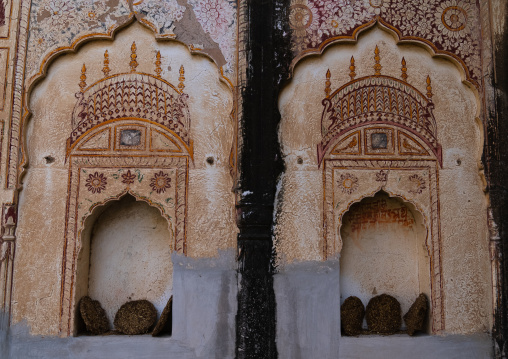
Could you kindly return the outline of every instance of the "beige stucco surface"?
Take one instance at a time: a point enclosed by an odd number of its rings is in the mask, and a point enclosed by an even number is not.
[[[414,301],[420,293],[425,293],[430,298],[430,287],[427,279],[430,268],[429,257],[425,244],[426,230],[422,222],[421,215],[410,210],[407,204],[396,198],[391,198],[386,194],[380,194],[375,197],[368,197],[352,207],[350,211],[344,215],[341,230],[341,235],[343,242],[340,263],[340,283],[341,303],[349,296],[355,296],[361,299],[365,307],[372,297],[384,293],[393,296],[399,301],[403,315],[407,312]],[[385,210],[397,211],[398,213],[407,211],[407,216],[403,222],[390,222],[390,217],[383,214]]]
[[[13,323],[26,320],[33,334],[52,335],[58,334],[62,266],[63,262],[69,163],[66,159],[66,142],[72,129],[71,118],[76,101],[82,66],[86,64],[88,85],[102,78],[104,51],[108,49],[111,73],[130,72],[131,46],[135,40],[137,48],[137,71],[154,74],[157,49],[162,53],[162,78],[177,86],[180,81],[180,65],[185,67],[185,93],[189,95],[190,135],[194,148],[193,161],[189,163],[187,219],[187,255],[194,257],[216,257],[219,250],[233,247],[236,234],[236,226],[234,220],[234,198],[231,190],[233,183],[228,166],[234,131],[234,123],[230,116],[233,104],[231,89],[221,80],[218,68],[210,59],[200,55],[191,55],[186,47],[176,42],[167,41],[157,42],[150,31],[137,22],[117,34],[115,41],[100,41],[87,43],[76,52],[59,58],[50,66],[47,75],[32,91],[29,104],[32,116],[28,123],[27,146],[29,163],[23,183],[24,188],[20,195],[19,222],[17,229],[17,246],[12,313]],[[206,162],[207,157],[214,157],[213,165]],[[54,157],[54,162],[47,163],[46,156]]]
[[[95,300],[99,300],[105,310],[112,328],[115,315],[121,305],[128,301],[146,299],[153,303],[160,315],[172,292],[172,285],[171,236],[166,219],[161,216],[158,210],[143,202],[136,202],[132,197],[112,204],[97,220],[92,233],[91,242],[89,267],[88,282],[88,295]]]
[[[439,195],[440,238],[444,300],[444,332],[455,333],[485,332],[491,325],[490,264],[488,250],[488,234],[486,217],[487,199],[483,191],[482,179],[479,168],[483,137],[477,118],[479,112],[478,99],[471,87],[463,83],[464,75],[453,62],[440,58],[433,58],[427,49],[409,44],[396,45],[395,35],[377,27],[361,34],[357,43],[331,45],[321,56],[314,56],[303,60],[296,66],[293,77],[279,97],[279,106],[282,116],[279,133],[286,170],[280,185],[276,229],[276,248],[280,266],[297,261],[320,261],[324,259],[321,243],[323,239],[323,210],[319,202],[324,197],[322,168],[318,168],[316,147],[321,138],[321,102],[325,95],[325,73],[330,68],[332,91],[349,81],[349,69],[351,56],[355,57],[357,77],[374,75],[374,50],[377,44],[380,51],[381,74],[400,78],[402,57],[406,59],[410,84],[425,95],[427,74],[431,79],[438,140],[443,149],[443,167],[438,169]],[[397,191],[397,185],[390,184],[392,191]],[[302,165],[297,163],[298,156],[303,159]]]

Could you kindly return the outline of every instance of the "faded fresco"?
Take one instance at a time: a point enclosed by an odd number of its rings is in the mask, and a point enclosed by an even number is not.
[[[298,59],[306,54],[322,50],[324,46],[337,40],[356,38],[359,29],[372,26],[376,21],[395,31],[400,40],[420,41],[431,47],[435,52],[450,55],[461,63],[466,72],[466,76],[474,85],[481,86],[480,35],[479,4],[477,0],[415,0],[407,1],[385,0],[343,0],[337,1],[315,0],[294,0],[291,5],[289,19],[293,31],[295,57]]]
[[[216,0],[192,0],[187,2],[174,0],[161,1],[145,0],[110,0],[106,1],[80,0],[76,1],[54,0],[32,1],[30,16],[30,33],[28,43],[26,75],[28,82],[40,74],[51,56],[67,48],[73,48],[82,40],[93,37],[111,36],[115,30],[129,22],[134,17],[152,29],[158,37],[176,39],[188,45],[191,50],[206,53],[215,61],[225,76],[231,81],[235,81],[236,31],[236,2]]]
[[[19,281],[31,280],[30,270],[36,269],[48,275],[52,284],[34,281],[29,293],[16,292],[13,296],[28,295],[21,305],[13,307],[13,318],[27,318],[35,331],[66,336],[75,333],[75,308],[80,298],[75,293],[83,293],[79,257],[86,256],[86,235],[95,224],[87,220],[126,195],[153,206],[166,222],[169,252],[191,257],[216,257],[220,251],[233,247],[236,230],[234,222],[234,201],[229,163],[229,158],[234,136],[234,125],[231,116],[233,102],[230,88],[222,81],[219,68],[206,57],[191,54],[187,47],[175,42],[156,42],[150,29],[134,23],[117,35],[115,41],[103,41],[87,44],[75,54],[59,58],[49,70],[47,78],[34,90],[30,99],[33,116],[29,123],[31,135],[27,137],[29,163],[24,180],[26,190],[19,200],[23,214],[19,216],[17,260],[21,263],[33,262],[31,266],[19,265]],[[61,313],[41,322],[35,319],[39,314],[27,304],[49,289],[47,313]],[[54,203],[55,221],[49,219],[38,207],[30,204],[35,193],[40,193],[42,203]],[[57,271],[47,272],[35,258],[41,251],[46,252],[44,262],[51,262],[61,268]],[[53,238],[49,242],[41,238]]]
[[[411,204],[422,218],[426,233],[425,240],[429,268],[426,275],[430,282],[431,318],[432,332],[452,331],[465,332],[480,330],[489,326],[488,310],[491,301],[479,299],[490,296],[486,223],[482,218],[471,219],[468,208],[481,208],[486,211],[481,174],[478,170],[481,144],[477,119],[479,110],[475,93],[462,83],[461,74],[452,63],[433,59],[427,50],[413,46],[397,47],[391,34],[377,26],[366,35],[360,35],[358,43],[330,47],[318,58],[305,59],[296,66],[292,83],[282,93],[279,104],[282,115],[280,136],[287,169],[281,181],[281,192],[286,200],[279,202],[276,245],[279,265],[283,267],[296,261],[333,259],[343,254],[342,221],[354,204],[383,192]],[[407,214],[393,211],[384,215],[404,225]],[[456,298],[467,299],[468,306],[457,306]],[[461,178],[462,195],[457,194],[457,178]],[[456,208],[464,200],[468,205],[458,213]],[[462,227],[451,224],[460,222],[466,225]],[[446,301],[451,295],[456,299]]]
[[[26,325],[31,335],[70,337],[79,333],[78,300],[85,294],[96,293],[108,299],[108,319],[120,304],[112,301],[109,286],[129,298],[127,267],[131,253],[142,255],[154,283],[153,295],[159,313],[174,292],[180,322],[201,323],[202,312],[193,310],[213,292],[215,305],[203,328],[220,326],[232,336],[236,312],[237,266],[243,253],[236,245],[240,215],[236,201],[243,194],[236,154],[242,152],[242,103],[248,77],[249,56],[242,43],[249,34],[244,0],[0,0],[0,190],[2,235],[0,241],[0,309],[5,309],[11,323]],[[285,167],[279,180],[273,214],[274,268],[276,274],[308,264],[309,282],[315,281],[313,270],[337,262],[343,277],[330,275],[334,288],[326,293],[343,302],[339,290],[367,301],[378,289],[400,297],[405,311],[420,292],[427,294],[430,304],[428,334],[457,334],[486,333],[492,328],[493,292],[487,215],[489,206],[482,163],[486,87],[480,1],[472,0],[290,0],[287,9],[288,78],[280,91],[278,139]],[[122,279],[104,278],[93,264],[105,261],[93,238],[114,238],[105,248],[116,251],[134,219],[149,224],[135,228],[139,241],[131,239],[111,266]],[[122,230],[115,233],[101,218],[113,218],[108,209],[123,203],[128,200],[146,209],[146,214],[129,216],[123,212],[111,221]],[[144,275],[134,273],[131,287],[149,291]],[[227,275],[214,268],[226,254],[232,258]],[[156,251],[160,266],[154,265],[145,248]],[[158,236],[153,244],[139,244],[151,232]],[[402,263],[396,271],[383,270],[394,259]],[[185,298],[172,289],[177,285],[188,290]],[[185,330],[200,341],[200,334],[190,325]],[[368,276],[371,262],[378,269],[375,276]],[[216,304],[231,297],[227,307]],[[209,280],[210,273],[225,280]],[[244,56],[244,68],[237,62]],[[227,315],[229,321],[216,320]]]

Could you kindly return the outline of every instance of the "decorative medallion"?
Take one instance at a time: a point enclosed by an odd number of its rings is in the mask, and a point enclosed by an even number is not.
[[[301,30],[306,28],[311,25],[313,19],[313,15],[310,9],[306,5],[300,4],[296,4],[290,7],[289,18],[290,27],[296,30]]]
[[[339,187],[342,191],[343,193],[350,194],[354,193],[358,188],[358,179],[355,175],[348,173],[344,174],[342,174],[337,182]]]
[[[410,193],[417,194],[421,194],[426,187],[426,183],[424,179],[420,176],[416,174],[409,176],[409,180],[411,183],[411,187],[412,187],[409,191]]]
[[[102,173],[95,172],[94,174],[90,174],[87,179],[86,182],[86,186],[88,190],[94,194],[97,193],[101,193],[101,191],[105,190],[107,183],[107,177]]]
[[[357,39],[359,29],[369,28],[376,22],[394,30],[401,40],[419,41],[432,46],[436,53],[446,54],[456,59],[465,70],[467,79],[478,88],[481,83],[480,39],[481,34],[479,1],[474,0],[314,0],[291,0],[290,24],[293,29],[293,47],[295,59],[293,65],[301,58],[311,53],[318,53],[323,50],[323,46],[336,40]]]
[[[153,191],[155,191],[159,194],[164,192],[171,187],[171,179],[168,174],[163,172],[164,171],[160,171],[160,172],[155,174],[154,176],[151,180],[150,185]]]
[[[464,29],[466,25],[468,16],[466,11],[462,8],[457,6],[450,6],[445,9],[442,13],[441,18],[443,25],[449,30],[453,32],[460,31]]]

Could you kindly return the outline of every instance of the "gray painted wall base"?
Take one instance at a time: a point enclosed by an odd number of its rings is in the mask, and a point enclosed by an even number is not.
[[[366,358],[373,359],[404,359],[408,358],[415,359],[436,359],[440,358],[451,359],[482,359],[493,358],[492,345],[492,340],[490,336],[486,334],[477,334],[473,335],[468,335],[432,336],[428,335],[411,337],[407,335],[382,336],[344,337],[340,338],[340,359],[362,359]]]
[[[8,332],[9,334],[8,321],[8,314],[3,312],[0,312],[0,358],[8,358],[9,349],[9,345],[8,338],[9,340]]]
[[[276,297],[277,323],[277,347],[279,359],[339,358],[339,343],[337,339],[340,334],[340,315],[339,266],[338,260],[330,260],[325,262],[298,263],[287,266],[274,276],[274,289]]]
[[[169,337],[153,338],[149,335],[137,336],[114,335],[110,336],[83,336],[71,338],[42,337],[29,335],[29,328],[23,323],[16,324],[7,329],[7,315],[0,313],[0,358],[4,359],[35,358],[39,359],[52,358],[89,359],[93,358],[124,359],[156,358],[201,359],[221,359],[234,358],[235,350],[235,319],[237,304],[237,278],[235,254],[232,250],[220,253],[219,258],[205,259],[192,259],[174,254],[172,258],[173,262],[173,335]]]
[[[72,338],[38,337],[29,335],[29,328],[22,322],[7,328],[7,315],[0,312],[0,359],[84,358],[135,359],[141,358],[218,359],[234,358],[235,344],[235,317],[237,305],[237,279],[234,252],[230,251],[215,259],[191,259],[173,254],[174,271],[173,336],[158,338],[148,336],[83,336]],[[475,359],[492,358],[492,341],[490,335],[482,334],[466,336],[423,336],[410,337],[406,335],[383,336],[340,337],[340,318],[339,263],[337,259],[321,263],[302,263],[288,266],[274,276],[274,285],[277,302],[277,346],[280,359],[342,358],[347,359],[396,359],[400,358],[427,359],[443,358],[450,359]]]
[[[308,359],[312,358],[333,359],[388,359],[434,359],[438,358],[453,359],[481,359],[493,357],[491,337],[487,334],[436,336],[424,335],[412,337],[407,335],[379,336],[340,337],[340,292],[339,288],[340,274],[339,260],[330,260],[325,262],[305,262],[286,266],[274,276],[274,285],[277,307],[277,348],[280,359]]]

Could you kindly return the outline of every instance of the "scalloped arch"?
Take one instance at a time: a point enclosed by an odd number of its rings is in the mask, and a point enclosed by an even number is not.
[[[350,211],[352,205],[358,203],[367,198],[371,198],[375,197],[379,193],[383,193],[387,194],[391,198],[396,198],[400,199],[404,203],[409,203],[420,214],[423,220],[423,225],[425,228],[426,233],[425,240],[425,247],[430,257],[431,253],[428,242],[430,230],[429,229],[429,221],[427,217],[424,212],[418,204],[414,201],[405,197],[404,195],[385,189],[383,185],[380,185],[377,189],[371,192],[362,195],[349,202],[344,210],[340,213],[339,218],[339,225],[337,226],[338,230],[337,232],[339,240],[339,253],[342,251],[343,241],[340,230],[343,225],[343,221],[342,220],[345,214]]]
[[[94,41],[105,40],[114,41],[116,36],[119,32],[137,22],[144,27],[152,31],[154,35],[155,40],[160,41],[172,41],[184,45],[192,55],[200,55],[204,56],[214,63],[219,71],[220,77],[231,89],[234,87],[230,80],[224,76],[222,71],[213,57],[200,49],[196,48],[191,44],[188,44],[171,36],[158,34],[156,27],[147,20],[137,18],[133,12],[126,21],[119,24],[115,27],[110,28],[107,33],[97,33],[89,34],[76,38],[69,46],[59,47],[52,51],[43,58],[39,66],[38,72],[25,81],[25,104],[29,103],[29,96],[35,85],[40,81],[46,77],[48,68],[56,59],[65,54],[78,52],[80,48],[89,42]]]
[[[10,121],[8,141],[9,151],[11,152],[6,170],[6,188],[22,189],[22,181],[29,163],[27,152],[27,144],[25,130],[26,125],[31,116],[30,105],[30,96],[37,84],[41,82],[47,75],[47,71],[52,63],[65,54],[74,53],[78,52],[80,48],[90,42],[103,40],[114,41],[119,32],[135,23],[137,23],[153,32],[156,41],[173,41],[186,47],[191,55],[205,56],[209,60],[217,67],[219,81],[225,84],[232,93],[234,89],[233,83],[224,75],[222,69],[218,67],[216,61],[208,54],[195,48],[192,44],[189,45],[177,39],[157,34],[154,26],[147,21],[141,21],[136,18],[135,14],[131,13],[129,19],[115,27],[110,29],[107,33],[102,33],[90,34],[80,37],[73,41],[70,46],[56,49],[45,57],[42,61],[37,74],[28,79],[24,78],[24,66],[20,63],[16,64],[15,75],[15,81],[24,81],[23,90],[18,93],[13,94],[13,112]],[[23,50],[18,46],[18,51],[26,51],[26,45],[23,45]],[[230,116],[233,120],[235,109],[233,107]],[[22,40],[18,43],[22,46]]]
[[[441,57],[450,60],[456,67],[461,69],[460,71],[464,78],[466,83],[476,89],[475,94],[477,97],[482,85],[472,78],[471,73],[464,61],[454,54],[448,51],[440,50],[430,41],[426,39],[414,36],[403,36],[400,30],[386,22],[379,15],[368,22],[356,27],[351,35],[342,35],[329,38],[322,42],[315,48],[305,50],[299,53],[293,60],[290,66],[290,78],[292,77],[296,66],[304,59],[310,56],[320,56],[330,45],[347,42],[349,43],[353,42],[356,43],[361,33],[372,28],[377,25],[382,29],[396,36],[397,40],[396,43],[412,43],[418,46],[422,45],[430,53],[432,57]]]
[[[81,250],[82,238],[82,233],[85,228],[86,222],[96,214],[100,214],[101,209],[105,210],[110,203],[121,200],[124,197],[129,195],[133,197],[137,202],[145,202],[150,206],[158,209],[161,215],[168,223],[168,229],[172,236],[173,241],[175,236],[172,222],[169,216],[164,213],[163,208],[159,205],[153,202],[149,199],[133,192],[129,189],[125,189],[115,196],[106,199],[91,206],[84,216],[81,220],[78,229],[78,240],[77,251]],[[174,248],[174,242],[170,241],[172,251]]]

